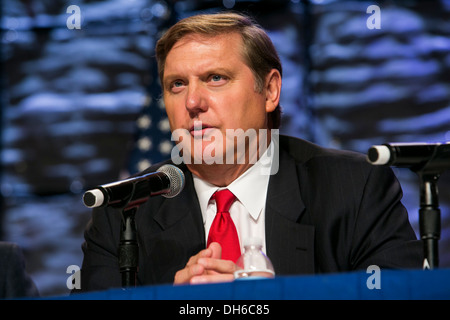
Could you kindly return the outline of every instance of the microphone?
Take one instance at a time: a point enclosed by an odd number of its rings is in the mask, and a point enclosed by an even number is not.
[[[387,143],[389,144],[377,145],[372,146],[368,151],[367,157],[367,161],[374,165],[387,165],[401,167],[410,167],[423,165],[436,155],[439,156],[441,151],[443,152],[442,156],[448,152],[447,148],[438,148],[442,145],[446,145],[450,146],[450,143],[445,144],[437,143]]]
[[[173,165],[168,164],[162,166],[155,172],[99,186],[94,189],[86,191],[83,197],[83,201],[86,207],[92,208],[104,206],[121,207],[125,205],[134,206],[144,203],[151,196],[161,195],[167,198],[172,198],[178,195],[184,187],[185,183],[185,176],[181,169]]]

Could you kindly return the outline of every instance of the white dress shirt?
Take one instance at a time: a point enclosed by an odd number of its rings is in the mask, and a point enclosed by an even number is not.
[[[273,157],[273,142],[258,161],[229,185],[226,187],[235,195],[237,199],[231,206],[229,210],[232,219],[236,227],[239,238],[242,254],[244,251],[243,240],[252,237],[257,237],[261,239],[263,244],[263,252],[266,253],[265,234],[265,212],[266,198]],[[203,218],[205,230],[206,242],[208,237],[209,231],[216,214],[216,208],[215,201],[210,198],[217,191],[225,188],[220,188],[205,181],[193,174],[194,185],[198,198]]]

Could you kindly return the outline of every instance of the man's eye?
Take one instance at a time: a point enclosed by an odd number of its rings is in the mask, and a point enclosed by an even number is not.
[[[170,90],[175,93],[176,93],[180,92],[183,88],[184,84],[184,82],[180,80],[175,80],[177,81],[173,81],[170,85]]]
[[[223,79],[223,77],[219,75],[213,75],[211,78],[212,81],[219,81]]]
[[[226,83],[226,82],[228,79],[227,77],[220,75],[214,74],[210,76],[209,79],[210,82],[215,84],[216,85],[220,85]]]

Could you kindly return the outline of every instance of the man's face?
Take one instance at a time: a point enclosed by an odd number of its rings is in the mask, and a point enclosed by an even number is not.
[[[182,142],[195,146],[195,154],[225,155],[227,151],[226,138],[227,129],[242,129],[244,132],[251,128],[256,130],[267,129],[267,112],[271,111],[266,104],[265,88],[260,94],[256,91],[254,76],[249,67],[245,64],[241,55],[242,45],[242,40],[239,34],[231,33],[212,37],[207,37],[199,35],[188,35],[177,42],[167,55],[163,78],[163,89],[164,101],[172,132],[178,129],[186,133]],[[234,153],[232,149],[228,146],[228,152]],[[218,135],[222,135],[223,140],[217,139]]]

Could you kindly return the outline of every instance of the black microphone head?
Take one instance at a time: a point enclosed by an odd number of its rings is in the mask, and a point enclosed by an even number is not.
[[[157,172],[161,172],[166,174],[168,176],[170,183],[170,191],[167,193],[161,194],[165,197],[168,198],[172,198],[176,196],[183,190],[185,183],[185,177],[183,171],[174,165],[167,164],[162,166],[157,170]]]

